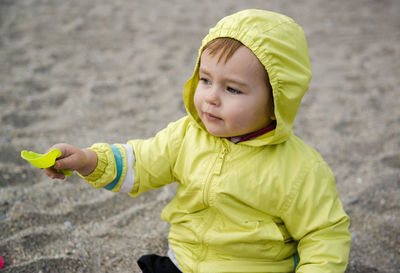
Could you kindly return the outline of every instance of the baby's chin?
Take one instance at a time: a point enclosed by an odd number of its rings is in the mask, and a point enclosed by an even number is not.
[[[212,135],[216,137],[225,138],[229,138],[239,136],[235,134],[234,134],[231,132],[222,132],[217,130],[213,130],[210,128],[208,128],[206,127],[207,132]]]
[[[207,132],[212,135],[216,137],[218,137],[225,138],[230,136],[227,134],[225,134],[221,132],[214,130],[211,129],[206,127]]]
[[[223,121],[218,123],[212,123],[205,121],[201,120],[204,126],[208,133],[216,137],[225,138],[241,137],[242,136],[250,133],[253,131],[246,132],[242,130],[233,130],[230,128],[223,128]]]

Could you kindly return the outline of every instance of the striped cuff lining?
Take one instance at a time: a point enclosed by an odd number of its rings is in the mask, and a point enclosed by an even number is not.
[[[117,185],[122,173],[123,167],[123,161],[122,156],[118,148],[114,145],[110,145],[111,148],[113,152],[116,164],[117,172],[116,178],[110,183],[103,187],[106,189],[110,191]]]

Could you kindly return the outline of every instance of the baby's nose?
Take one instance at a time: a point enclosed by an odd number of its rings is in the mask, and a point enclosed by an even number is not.
[[[212,88],[207,94],[205,98],[205,101],[210,104],[213,105],[219,105],[220,103],[220,97],[219,92],[217,88]]]

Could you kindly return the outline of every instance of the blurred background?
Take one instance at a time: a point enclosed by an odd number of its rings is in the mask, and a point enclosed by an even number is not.
[[[186,114],[181,96],[184,83],[192,74],[201,40],[219,19],[234,12],[248,8],[261,8],[283,13],[295,19],[304,29],[308,40],[313,73],[313,78],[295,123],[295,133],[318,150],[329,164],[336,177],[338,190],[345,209],[351,217],[352,248],[347,272],[380,273],[400,272],[400,209],[400,0],[269,0],[234,0],[171,0],[167,1],[143,0],[84,0],[0,0],[0,255],[5,259],[5,266],[0,272],[139,272],[135,259],[146,253],[166,254],[168,225],[160,220],[160,212],[174,194],[173,185],[135,198],[92,188],[75,176],[63,181],[52,181],[20,158],[20,151],[25,149],[43,153],[56,142],[66,142],[84,147],[96,142],[123,143],[130,139],[150,137],[169,123]]]

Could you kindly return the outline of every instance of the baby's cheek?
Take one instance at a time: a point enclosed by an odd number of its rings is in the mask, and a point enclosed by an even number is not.
[[[245,123],[248,118],[248,110],[247,110],[240,106],[236,106],[234,107],[230,107],[228,112],[227,113],[232,122],[234,122],[238,125]]]
[[[254,117],[253,113],[254,112],[249,109],[238,108],[234,111],[231,111],[229,117],[230,115],[229,121],[231,128],[240,131],[240,134],[244,134],[252,132],[257,125],[259,118]]]
[[[194,99],[194,104],[196,108],[196,110],[199,110],[201,98],[200,92],[197,91],[199,90],[196,90],[194,96],[193,101]]]

